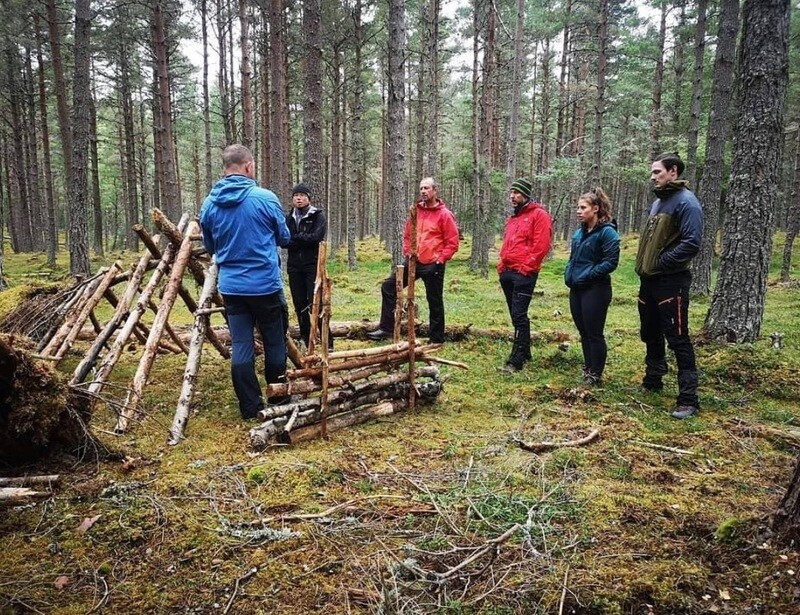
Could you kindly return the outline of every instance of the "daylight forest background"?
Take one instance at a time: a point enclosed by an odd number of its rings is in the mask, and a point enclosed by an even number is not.
[[[516,176],[529,176],[555,221],[557,239],[565,240],[573,228],[575,199],[590,186],[601,185],[611,197],[620,231],[637,232],[650,203],[649,160],[660,151],[678,150],[687,162],[686,178],[704,204],[706,225],[702,250],[694,265],[694,293],[711,294],[714,255],[721,256],[719,280],[706,326],[718,337],[741,342],[758,336],[774,231],[787,232],[783,278],[789,278],[792,246],[797,231],[800,152],[797,19],[789,26],[789,0],[636,0],[388,0],[101,0],[5,0],[0,7],[0,197],[5,248],[18,252],[45,251],[52,265],[60,250],[68,250],[71,274],[88,273],[90,251],[139,250],[133,224],[150,225],[150,208],[159,207],[174,221],[185,211],[195,212],[220,172],[220,152],[227,143],[242,142],[255,152],[259,182],[275,191],[287,207],[293,182],[304,181],[314,187],[314,201],[328,210],[332,248],[346,250],[349,267],[356,268],[355,241],[377,233],[397,260],[400,228],[421,176],[435,176],[463,231],[472,237],[470,267],[487,276],[490,250],[508,212],[507,188]]]

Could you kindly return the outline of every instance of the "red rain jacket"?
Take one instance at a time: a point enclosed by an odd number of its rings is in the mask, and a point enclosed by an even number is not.
[[[420,264],[445,263],[450,260],[459,248],[459,234],[454,215],[446,206],[443,200],[437,199],[435,205],[429,206],[423,201],[416,202],[417,214],[417,259]],[[410,240],[411,222],[409,218],[405,224],[403,240],[403,253],[407,258],[410,254]]]
[[[552,247],[552,221],[549,214],[540,203],[529,201],[515,213],[510,216],[506,222],[505,230],[498,265],[498,273],[508,270],[515,271],[523,275],[539,272],[543,262]]]

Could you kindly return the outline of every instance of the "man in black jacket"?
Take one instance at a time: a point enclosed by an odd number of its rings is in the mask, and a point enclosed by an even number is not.
[[[311,327],[310,318],[312,310],[318,259],[319,243],[324,240],[327,232],[327,223],[324,211],[310,204],[311,190],[307,184],[301,183],[294,186],[292,200],[292,209],[285,217],[292,239],[287,247],[288,252],[287,269],[292,300],[298,318],[301,340],[308,345]]]
[[[685,165],[676,152],[657,156],[651,166],[651,178],[657,198],[652,205],[646,226],[640,238],[635,269],[641,280],[638,301],[642,340],[646,345],[646,367],[642,385],[649,391],[660,392],[663,386],[662,378],[667,372],[665,341],[674,354],[678,369],[678,382],[679,392],[673,417],[683,419],[695,415],[700,407],[697,394],[698,378],[694,349],[688,331],[688,314],[691,260],[699,251],[703,224],[702,209],[696,196],[687,188],[686,181],[679,179]]]

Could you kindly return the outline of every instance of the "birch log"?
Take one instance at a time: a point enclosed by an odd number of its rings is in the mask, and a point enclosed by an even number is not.
[[[139,409],[143,391],[157,352],[161,335],[178,293],[184,271],[191,255],[191,235],[198,225],[195,221],[191,221],[188,226],[186,235],[173,264],[171,273],[160,302],[159,309],[151,326],[151,331],[130,388],[114,429],[116,433],[123,433],[127,431],[129,424],[135,413]]]
[[[176,445],[182,440],[194,394],[197,375],[199,371],[202,354],[202,347],[209,324],[209,318],[207,314],[197,313],[195,317],[186,365],[183,377],[183,385],[170,431],[169,444]],[[207,309],[211,306],[211,296],[216,286],[218,274],[218,269],[215,263],[212,263],[205,275],[205,279],[198,302],[201,311]]]

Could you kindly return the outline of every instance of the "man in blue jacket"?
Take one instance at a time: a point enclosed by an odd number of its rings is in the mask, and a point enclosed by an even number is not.
[[[651,178],[657,199],[652,204],[648,220],[640,239],[636,262],[636,271],[640,278],[638,302],[641,327],[641,338],[646,346],[646,369],[642,384],[645,389],[659,393],[663,387],[662,378],[667,372],[665,341],[674,354],[678,369],[678,382],[679,392],[673,417],[683,419],[693,416],[700,408],[697,394],[698,378],[694,349],[688,331],[688,309],[691,278],[690,263],[700,248],[703,220],[701,207],[697,198],[687,187],[687,182],[679,179],[685,165],[676,152],[659,155],[651,164]]]
[[[215,258],[219,271],[218,288],[224,299],[232,343],[231,375],[241,414],[246,419],[254,418],[265,407],[255,370],[254,326],[258,326],[264,346],[266,383],[285,382],[286,356],[285,336],[288,325],[288,310],[283,291],[277,246],[284,247],[290,242],[290,236],[280,202],[274,193],[257,186],[255,179],[255,163],[250,149],[235,143],[227,147],[222,153],[224,176],[214,186],[203,204],[200,215],[204,246]],[[286,399],[269,399],[270,403],[283,403]]]

